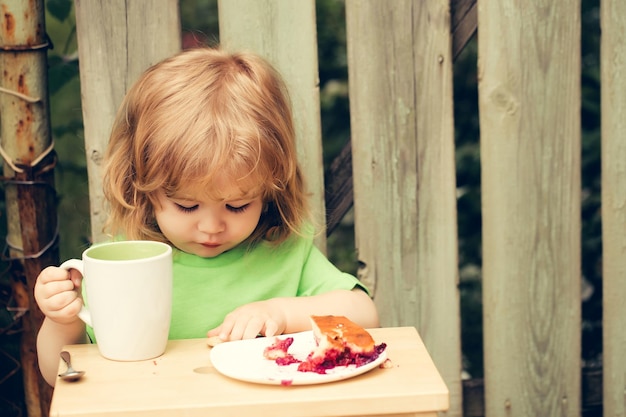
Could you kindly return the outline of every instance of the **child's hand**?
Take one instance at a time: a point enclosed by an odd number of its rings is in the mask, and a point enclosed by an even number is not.
[[[283,333],[286,327],[286,318],[283,312],[274,302],[274,299],[247,304],[237,308],[226,316],[222,324],[216,328],[209,331],[207,337],[217,336],[224,341],[229,341],[254,338],[259,335],[270,336],[278,335]]]
[[[82,278],[79,272],[75,270],[68,271],[58,267],[46,267],[39,275],[35,284],[34,295],[38,305],[44,315],[54,321],[61,324],[67,324],[77,320],[77,315],[82,306],[82,300],[80,297],[80,289]]]

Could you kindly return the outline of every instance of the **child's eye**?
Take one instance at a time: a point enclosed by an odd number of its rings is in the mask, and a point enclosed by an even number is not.
[[[234,213],[239,213],[245,211],[249,206],[249,204],[244,204],[246,205],[236,207],[231,205],[226,204],[228,205],[226,205],[227,210],[228,210]]]
[[[195,211],[198,207],[198,205],[189,206],[185,206],[177,203],[175,203],[176,207],[181,211],[185,213],[189,213]]]

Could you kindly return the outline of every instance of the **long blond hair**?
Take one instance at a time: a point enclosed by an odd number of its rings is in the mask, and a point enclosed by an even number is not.
[[[126,238],[167,241],[156,224],[154,210],[159,190],[171,195],[191,181],[210,195],[214,192],[212,185],[217,175],[233,177],[241,189],[260,192],[265,206],[260,222],[247,242],[255,243],[264,239],[280,243],[293,233],[298,233],[309,217],[303,178],[296,159],[294,129],[289,97],[282,78],[267,61],[251,53],[228,53],[220,49],[199,48],[184,51],[149,68],[128,92],[116,116],[105,158],[104,193],[109,205],[110,214],[106,229],[112,236],[122,235]]]

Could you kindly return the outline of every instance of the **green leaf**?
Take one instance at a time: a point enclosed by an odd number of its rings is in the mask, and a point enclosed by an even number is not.
[[[46,7],[48,11],[51,15],[57,19],[62,22],[69,16],[71,10],[72,4],[72,0],[46,0]]]
[[[78,60],[73,60],[67,61],[58,56],[50,56],[48,59],[48,78],[49,94],[53,95],[58,91],[66,84],[74,78],[79,76]]]

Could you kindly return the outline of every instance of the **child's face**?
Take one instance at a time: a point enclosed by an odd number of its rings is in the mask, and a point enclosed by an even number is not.
[[[190,188],[168,197],[164,192],[159,192],[158,203],[155,207],[155,216],[161,231],[172,244],[182,251],[206,258],[214,257],[237,246],[248,238],[256,228],[263,208],[263,202],[260,196],[244,196],[237,188],[230,187],[231,193],[224,193],[229,196],[224,200],[214,200]]]

